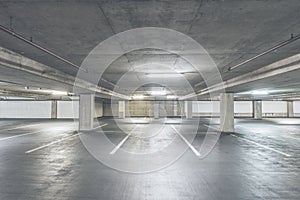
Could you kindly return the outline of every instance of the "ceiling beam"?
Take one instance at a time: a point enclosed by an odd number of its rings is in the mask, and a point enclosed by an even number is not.
[[[123,99],[130,99],[130,97],[99,86],[91,83],[87,81],[80,79],[76,79],[72,76],[62,72],[38,62],[23,56],[4,48],[0,47],[0,65],[9,68],[17,70],[48,79],[65,84],[77,87],[94,92],[111,96]]]
[[[236,77],[212,86],[184,96],[180,97],[180,101],[181,100],[192,98],[197,96],[201,96],[207,94],[220,91],[221,90],[248,83],[260,80],[274,76],[276,76],[289,72],[300,69],[300,54],[296,54],[296,55],[289,57],[260,68],[256,70]]]

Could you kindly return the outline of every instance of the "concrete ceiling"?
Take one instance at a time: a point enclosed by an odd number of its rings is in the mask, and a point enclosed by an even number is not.
[[[268,0],[260,1],[244,0],[236,1],[232,0],[198,1],[191,0],[153,1],[72,1],[68,0],[50,1],[26,0],[22,1],[4,0],[0,2],[0,24],[67,59],[76,65],[80,65],[89,52],[102,41],[117,33],[135,28],[146,27],[160,27],[172,29],[183,33],[191,37],[203,46],[208,52],[218,67],[224,81],[255,70],[290,56],[300,53],[300,40],[294,42],[268,54],[228,72],[228,68],[240,63],[290,38],[291,34],[295,35],[300,34],[300,0]],[[168,54],[155,50],[142,50],[137,52],[133,52],[121,57],[113,63],[106,72],[104,78],[115,84],[123,74],[143,63],[161,63],[169,65],[177,60],[176,55]],[[255,89],[266,88],[274,92],[273,98],[281,97],[283,92],[293,96],[300,92],[299,85],[300,69],[287,73],[279,74],[272,77],[229,88],[228,91],[235,92],[243,92]],[[0,46],[8,49],[75,77],[77,69],[0,30]],[[4,66],[0,66],[0,79],[4,81],[39,87],[55,89],[71,91],[71,87],[22,72],[15,70],[9,70]],[[202,82],[202,78],[190,66],[180,63],[177,68],[181,67],[181,71],[186,71],[182,74],[197,91],[205,88],[205,84],[196,84]],[[162,70],[159,66],[151,68],[147,67],[131,71],[137,79],[147,76],[147,71]],[[189,92],[177,87],[178,83],[170,78],[168,83],[177,89],[177,94],[184,95]],[[113,84],[101,80],[100,85],[106,88],[113,89]]]

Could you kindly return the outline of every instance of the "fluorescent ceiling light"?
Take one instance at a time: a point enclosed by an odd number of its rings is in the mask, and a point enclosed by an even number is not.
[[[161,91],[149,91],[150,94],[154,96],[164,96],[168,93],[164,90],[159,90]]]
[[[266,90],[254,90],[256,91],[252,91],[251,94],[254,95],[266,95],[270,93]]]
[[[52,95],[64,95],[64,96],[68,95],[68,93],[64,91],[52,91]]]
[[[144,99],[144,95],[135,95],[131,97],[134,99]]]
[[[182,77],[182,76],[181,74],[173,73],[168,74],[166,73],[167,74],[157,73],[155,74],[146,74],[147,77],[154,78],[175,78]]]
[[[49,90],[41,90],[43,89],[39,90],[41,92],[48,93],[53,95],[57,95],[66,96],[68,95],[68,92],[64,91]]]
[[[167,95],[167,99],[176,99],[177,97],[178,96],[172,95]]]

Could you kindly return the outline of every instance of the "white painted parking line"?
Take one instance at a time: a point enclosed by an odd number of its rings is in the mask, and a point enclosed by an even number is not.
[[[203,125],[209,128],[213,129],[220,132],[220,129],[216,127],[210,126],[205,124]]]
[[[172,125],[171,126],[172,128],[181,138],[189,147],[195,154],[195,155],[199,157],[202,155],[195,149],[196,148],[191,145],[193,144],[189,144],[191,143],[180,133],[178,132],[180,131],[176,131],[178,130]]]
[[[67,137],[65,137],[59,140],[54,141],[45,145],[32,149],[25,152],[26,154],[31,153],[36,151],[50,146],[54,144],[60,143],[61,142],[75,137],[76,136],[80,135],[82,133],[80,133]]]
[[[118,150],[126,141],[130,136],[134,130],[139,126],[137,124],[124,139],[109,153],[111,154],[115,154]]]
[[[0,130],[0,132],[14,130],[28,127],[39,125],[43,124],[41,123],[37,123],[39,124],[33,124],[20,126],[12,128],[4,129]]]
[[[242,137],[240,137],[236,135],[230,134],[230,135],[239,139],[245,141],[249,143],[251,143],[263,148],[277,153],[283,155],[287,157],[291,157],[292,155],[282,152],[273,148],[269,147],[265,145],[260,144],[251,140],[246,139]]]
[[[94,130],[105,126],[109,124],[106,123],[101,125],[100,125],[96,127],[95,127],[92,129],[90,130]]]
[[[29,135],[40,133],[43,131],[39,131],[37,132],[28,133],[20,134],[16,135],[2,138],[0,138],[0,141],[7,140],[15,138],[24,136]]]
[[[65,137],[59,140],[54,141],[49,143],[33,149],[29,150],[25,152],[26,154],[34,152],[39,150],[50,146],[61,142],[67,140],[71,139],[83,133],[77,133],[79,134],[75,134],[71,136]],[[104,124],[102,125],[101,125],[97,128],[103,127],[109,124]],[[67,133],[70,133],[75,132],[73,131],[69,132]]]

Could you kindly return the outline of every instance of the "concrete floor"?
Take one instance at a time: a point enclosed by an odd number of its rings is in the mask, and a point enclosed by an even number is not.
[[[239,119],[236,122],[236,134],[222,134],[216,146],[209,156],[200,160],[190,148],[173,164],[161,170],[152,173],[136,174],[124,173],[102,164],[91,155],[82,144],[74,129],[74,123],[70,120],[0,120],[0,199],[39,199],[104,199],[126,199],[130,200],[151,199],[198,199],[209,200],[226,199],[230,200],[237,199],[300,199],[300,144],[300,119],[267,119],[263,120]],[[165,145],[178,136],[167,126],[177,126],[176,121],[167,125],[164,136],[150,137],[148,118],[137,122],[138,127],[113,156],[117,156],[124,150],[144,153],[148,153]],[[119,144],[127,135],[122,133],[111,119],[101,119],[100,124],[108,123],[103,129],[106,136],[115,144]],[[195,149],[199,149],[207,128],[208,120],[202,119],[200,125],[197,136],[192,144]],[[134,126],[128,121],[124,121],[125,127],[129,130]],[[148,138],[134,137],[139,133],[145,133]],[[179,141],[175,144],[180,148],[187,145]],[[130,161],[130,158],[124,158],[123,162]]]

